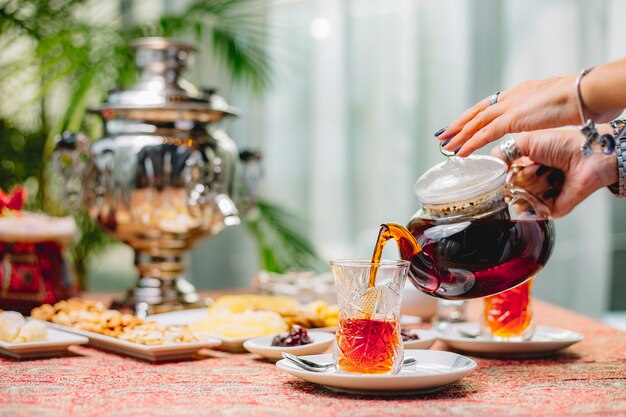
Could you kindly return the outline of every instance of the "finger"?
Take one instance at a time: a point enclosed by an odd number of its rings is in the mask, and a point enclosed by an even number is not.
[[[455,150],[465,145],[467,141],[475,135],[479,131],[494,120],[499,114],[498,109],[494,110],[492,109],[498,105],[496,105],[479,113],[471,120],[466,123],[458,134],[455,135],[445,147],[446,150],[451,151]]]
[[[487,98],[478,102],[474,105],[468,109],[456,120],[453,123],[449,124],[445,131],[441,135],[437,136],[440,141],[452,138],[459,133],[462,129],[468,122],[476,117],[476,116],[490,105],[490,100]]]
[[[580,146],[581,138],[578,132],[570,130],[539,130],[541,131],[519,133],[514,135],[515,140],[517,147],[522,155],[528,156],[533,160],[538,163],[552,167],[563,171],[567,171],[569,167],[571,155],[575,153],[576,149]]]
[[[553,209],[556,197],[560,194],[562,183],[556,183],[552,180],[556,177],[563,178],[561,171],[552,169],[544,165],[534,164],[524,168],[514,177],[513,184],[514,186],[522,188],[536,197],[545,204],[550,211]],[[533,208],[526,202],[517,202],[516,212],[520,213]]]
[[[462,143],[461,149],[457,152],[457,156],[464,157],[469,155],[476,150],[484,146],[501,138],[506,134],[511,132],[511,127],[509,122],[510,116],[502,114],[498,114],[498,116],[490,120],[488,124],[484,126],[463,144]]]
[[[502,160],[504,162],[511,166],[515,165],[522,166],[529,166],[535,164],[535,160],[534,162],[530,157],[524,156],[514,161],[509,161],[502,153],[500,146],[494,146],[490,151],[490,155]]]
[[[505,101],[509,94],[509,90],[504,90],[499,92],[496,98],[496,102],[492,104],[493,94],[478,102],[467,110],[455,121],[448,125],[442,133],[436,136],[443,141],[451,138],[458,134],[468,122],[475,118],[480,113],[491,106]]]
[[[554,208],[556,199],[561,192],[565,178],[563,171],[557,169],[553,169],[545,165],[535,163],[533,160],[526,156],[524,156],[512,162],[511,167],[520,167],[518,171],[513,178],[513,185],[523,188],[537,197],[546,205],[551,212]],[[503,156],[498,145],[491,150],[491,155],[500,159],[507,163],[509,162],[507,158]],[[531,207],[527,205],[519,205],[515,207],[516,212],[520,213],[525,211]]]
[[[558,170],[551,169],[544,165],[534,164],[524,168],[513,177],[513,185],[524,189],[541,200],[550,208],[553,204],[555,199],[561,191],[564,177],[563,173]]]
[[[516,184],[545,202],[554,198],[561,192],[562,182],[553,182],[551,178],[562,171],[548,169],[540,175],[538,177],[537,172],[544,165],[540,165],[537,167],[533,167],[533,172],[523,179],[525,183],[520,182]]]

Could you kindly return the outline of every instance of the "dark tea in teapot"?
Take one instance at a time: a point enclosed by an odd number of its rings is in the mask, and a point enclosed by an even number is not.
[[[411,261],[409,276],[411,280],[420,282],[425,290],[440,298],[459,299],[483,297],[509,289],[526,280],[540,270],[547,261],[552,251],[553,243],[553,228],[550,220],[511,220],[500,214],[496,213],[488,217],[477,219],[454,225],[437,224],[436,220],[414,219],[408,224],[408,229],[421,247],[426,256],[413,256],[405,258]]]
[[[409,278],[418,288],[436,297],[451,299],[467,299],[489,296],[512,288],[522,283],[537,273],[549,259],[553,248],[554,228],[546,207],[528,192],[510,185],[506,180],[507,165],[495,158],[483,156],[471,156],[464,159],[452,158],[428,171],[416,184],[416,192],[422,203],[422,208],[411,220],[407,227],[392,223],[382,224],[372,261],[379,259],[385,242],[392,238],[397,241],[400,254],[403,259],[410,261]]]

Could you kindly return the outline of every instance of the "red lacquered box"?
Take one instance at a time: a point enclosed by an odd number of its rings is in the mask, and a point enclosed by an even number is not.
[[[28,314],[32,308],[45,303],[52,303],[77,295],[77,289],[70,268],[63,255],[64,250],[73,239],[76,233],[76,225],[72,217],[57,218],[39,214],[22,212],[16,215],[0,218],[0,309],[19,311],[24,314]]]

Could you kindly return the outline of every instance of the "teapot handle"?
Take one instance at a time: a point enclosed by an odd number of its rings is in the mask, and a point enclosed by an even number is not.
[[[65,209],[76,210],[83,206],[85,195],[84,179],[91,163],[90,141],[86,135],[82,133],[75,133],[66,131],[61,134],[57,140],[53,154],[52,161],[53,172],[61,177],[61,186],[63,198],[62,203]]]
[[[506,182],[504,193],[505,200],[511,205],[515,207],[519,214],[524,213],[532,214],[532,212],[543,218],[550,218],[551,214],[549,209],[542,200],[524,189],[513,185],[514,180],[522,167],[518,165],[512,165],[507,173]]]

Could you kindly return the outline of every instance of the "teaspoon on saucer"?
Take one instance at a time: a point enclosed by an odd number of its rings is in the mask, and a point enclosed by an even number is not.
[[[315,372],[324,372],[333,367],[335,367],[333,363],[320,364],[297,356],[289,353],[283,352],[282,355],[283,358],[288,360],[302,368],[308,371]],[[403,367],[412,365],[418,362],[414,357],[406,357],[403,362]]]

